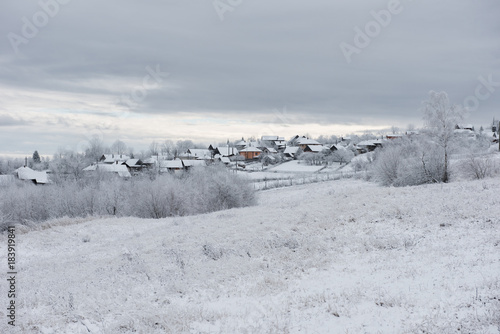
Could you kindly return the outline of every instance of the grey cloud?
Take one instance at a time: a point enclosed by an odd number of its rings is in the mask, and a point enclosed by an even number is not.
[[[349,2],[284,0],[271,2],[262,0],[246,1],[220,20],[210,1],[149,1],[144,3],[128,0],[93,1],[73,1],[61,7],[58,14],[25,45],[20,45],[21,55],[15,55],[7,38],[0,43],[0,84],[21,90],[29,88],[64,93],[82,93],[114,99],[131,91],[117,92],[114,87],[82,84],[89,79],[110,80],[140,86],[148,66],[158,66],[171,74],[158,89],[149,91],[145,99],[131,108],[133,112],[148,114],[174,114],[178,112],[217,113],[239,113],[242,120],[252,121],[258,115],[286,106],[296,123],[308,117],[326,122],[342,124],[357,122],[362,118],[372,118],[389,123],[414,119],[429,90],[445,90],[457,104],[474,92],[478,76],[493,73],[499,82],[500,75],[495,72],[499,64],[500,6],[496,0],[478,2],[434,1],[401,1],[403,10],[364,48],[348,64],[339,46],[343,42],[353,44],[355,26],[362,28],[373,19],[369,11],[387,8],[388,1],[363,1]],[[37,3],[9,1],[2,5],[0,36],[21,32],[23,15],[28,18],[41,9]],[[500,92],[495,92],[474,115],[481,123],[489,120],[500,107]]]

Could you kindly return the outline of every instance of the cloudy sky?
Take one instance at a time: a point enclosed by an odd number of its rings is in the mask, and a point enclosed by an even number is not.
[[[448,92],[453,103],[470,106],[468,123],[487,126],[500,112],[500,2],[496,0],[471,1],[391,0],[360,0],[354,1],[304,0],[153,0],[143,1],[121,0],[60,0],[18,1],[8,0],[0,5],[0,154],[31,154],[36,148],[41,154],[52,155],[60,146],[81,151],[90,137],[97,135],[109,145],[118,138],[139,151],[152,141],[191,139],[196,142],[217,142],[249,136],[309,134],[340,135],[366,130],[377,132],[395,125],[404,128],[410,123],[422,124],[419,109],[431,90]]]

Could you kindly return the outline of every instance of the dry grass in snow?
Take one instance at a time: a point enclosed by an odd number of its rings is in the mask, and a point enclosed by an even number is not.
[[[132,218],[83,220],[73,224],[60,219],[49,228],[17,233],[19,270],[18,277],[18,332],[29,333],[409,333],[500,333],[500,209],[498,191],[500,179],[403,188],[385,188],[355,180],[337,181],[259,192],[259,206],[231,210],[196,216],[153,220]],[[0,308],[0,333],[16,333],[6,326],[5,307]]]

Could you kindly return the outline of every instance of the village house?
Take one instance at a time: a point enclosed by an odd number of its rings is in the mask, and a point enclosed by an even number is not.
[[[143,162],[139,159],[129,159],[123,163],[128,169],[130,173],[136,175],[141,172],[144,166]]]
[[[389,134],[391,135],[386,135],[386,139],[390,140],[399,139],[403,137],[403,135],[399,134]]]
[[[248,145],[246,141],[242,138],[243,139],[235,144],[236,149],[241,150],[247,147],[247,145]]]
[[[278,150],[282,150],[282,149],[286,148],[286,141],[284,137],[274,136],[262,136],[261,139],[261,146],[265,147],[274,148]]]
[[[323,145],[315,140],[307,138],[300,138],[296,140],[296,145],[300,147],[304,152],[306,148],[308,146],[318,145],[321,146]]]
[[[324,151],[329,151],[330,149],[330,147],[321,145],[306,145],[304,149],[303,150],[304,152],[319,153],[323,152]]]
[[[122,163],[130,159],[131,159],[131,157],[127,155],[119,154],[103,154],[99,160],[100,163],[109,164],[113,164],[117,162]]]
[[[256,147],[247,147],[239,152],[239,154],[245,158],[247,160],[252,160],[258,157],[262,152],[262,150]]]
[[[131,172],[130,174],[129,170],[125,164],[122,164],[117,161],[117,162],[112,164],[104,163],[93,164],[83,169],[83,171],[90,174],[91,173],[103,172],[104,173],[109,173],[113,175],[116,175],[123,178],[127,178],[131,177]]]
[[[46,171],[36,171],[28,167],[24,166],[19,168],[14,171],[14,175],[16,175],[19,180],[30,181],[37,185],[47,184],[50,183],[48,176]]]
[[[178,158],[173,160],[164,160],[160,161],[160,173],[164,173],[166,172],[173,173],[181,171],[186,171],[194,167],[206,167],[207,165],[205,160],[196,160],[192,159],[188,160],[183,160]]]
[[[214,151],[214,157],[217,155],[219,155],[223,157],[230,157],[238,154],[238,150],[234,147],[216,147]]]
[[[300,147],[296,146],[287,146],[283,153],[286,158],[290,158],[295,159],[297,155],[298,152],[300,152]]]
[[[381,140],[364,140],[366,141],[362,141],[357,144],[356,145],[356,149],[360,154],[374,151],[377,147],[382,147],[383,143]]]
[[[273,147],[263,147],[262,150],[263,153],[270,154],[276,154],[278,153],[277,149],[276,149]]]
[[[208,149],[188,149],[185,154],[182,155],[182,158],[186,159],[201,160],[210,160],[214,157],[212,157],[212,153],[213,152]]]

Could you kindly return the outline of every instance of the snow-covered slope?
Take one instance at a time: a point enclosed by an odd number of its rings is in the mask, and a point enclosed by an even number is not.
[[[500,333],[500,209],[498,191],[500,180],[492,180],[403,188],[382,188],[373,184],[355,180],[335,181],[259,192],[259,206],[190,217],[150,220],[131,218],[70,221],[62,219],[52,223],[52,227],[28,232],[17,231],[19,271],[18,276],[18,331],[25,333],[370,333]],[[0,333],[16,333],[7,327],[5,310],[3,306],[0,311]],[[1,242],[5,246],[6,237],[1,235]],[[6,263],[4,251],[0,262]]]

